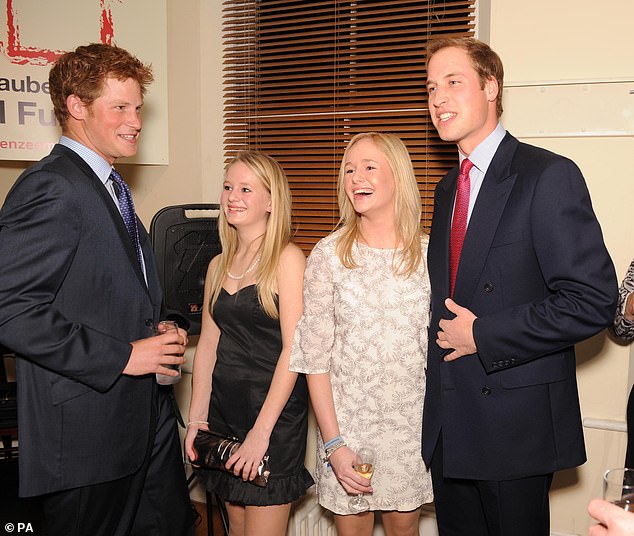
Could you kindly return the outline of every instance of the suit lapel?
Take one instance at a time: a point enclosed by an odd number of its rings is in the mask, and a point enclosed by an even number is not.
[[[428,254],[431,281],[434,282],[433,295],[444,298],[449,296],[449,247],[453,202],[455,195],[458,168],[454,168],[448,172],[447,176],[437,185],[435,196],[435,203]]]
[[[507,133],[497,150],[485,176],[472,213],[466,233],[456,280],[456,286],[454,292],[455,301],[461,305],[467,306],[471,303],[487,259],[488,254],[508,199],[514,185],[517,174],[510,171],[512,159],[518,144],[517,140]]]
[[[147,286],[136,256],[136,252],[125,227],[123,220],[109,192],[90,167],[83,159],[72,150],[60,145],[56,145],[52,152],[67,155],[85,174],[90,181],[93,187],[103,202],[114,224],[128,258],[142,286],[147,290]],[[145,249],[143,252],[147,266],[148,258]],[[141,222],[137,222],[141,228]]]
[[[146,286],[152,302],[155,306],[160,307],[162,300],[162,290],[156,266],[156,259],[155,259],[150,238],[143,225],[140,221],[138,221],[140,240],[146,269],[147,285],[145,285],[145,279],[143,280],[144,286]]]

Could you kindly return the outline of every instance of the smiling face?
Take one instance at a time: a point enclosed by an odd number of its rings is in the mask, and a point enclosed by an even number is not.
[[[221,197],[221,205],[228,223],[236,227],[262,227],[262,233],[266,225],[271,208],[271,195],[263,183],[245,163],[238,161],[227,169]]]
[[[143,100],[139,83],[133,79],[129,78],[123,81],[108,77],[104,82],[101,95],[90,104],[85,104],[75,95],[69,95],[67,102],[70,116],[66,133],[101,156],[112,165],[117,158],[136,155],[137,151],[138,137],[142,127],[141,112]]]
[[[370,138],[362,138],[349,148],[345,157],[345,173],[344,186],[346,194],[357,213],[363,216],[371,217],[375,216],[393,218],[394,210],[395,186],[394,174],[384,154]]]
[[[497,126],[496,100],[498,93],[498,85],[495,78],[488,79],[483,84],[466,50],[455,47],[446,47],[435,52],[428,62],[428,75],[427,88],[429,96],[429,107],[432,121],[438,132],[441,139],[457,143],[460,149],[465,155],[469,155]]]

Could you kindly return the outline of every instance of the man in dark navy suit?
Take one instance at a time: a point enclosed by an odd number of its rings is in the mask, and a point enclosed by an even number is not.
[[[0,211],[0,343],[17,353],[20,466],[20,495],[43,497],[46,534],[56,536],[192,535],[192,515],[181,457],[175,415],[168,389],[156,385],[155,374],[176,375],[167,365],[182,363],[187,337],[182,329],[152,337],[152,327],[160,320],[162,296],[148,236],[134,212],[129,190],[112,166],[117,158],[135,155],[141,127],[142,96],[153,77],[150,68],[121,48],[95,43],[63,55],[50,71],[49,84],[56,115],[62,126],[62,137],[49,155],[19,176]]]
[[[503,70],[499,57],[485,43],[469,38],[433,40],[428,49],[428,87],[430,115],[442,139],[458,144],[461,173],[455,168],[437,185],[428,259],[432,289],[432,314],[423,425],[423,457],[432,470],[438,526],[441,536],[547,536],[549,532],[549,491],[554,471],[577,466],[586,460],[576,381],[574,345],[611,324],[617,298],[616,276],[580,170],[571,160],[518,141],[501,126]]]

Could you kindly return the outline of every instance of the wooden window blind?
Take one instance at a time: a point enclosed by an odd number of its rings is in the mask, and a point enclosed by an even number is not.
[[[320,0],[226,0],[223,4],[224,78],[224,137],[226,158],[245,148],[261,150],[278,160],[287,173],[293,197],[293,221],[296,243],[308,253],[318,239],[331,232],[338,222],[336,184],[339,165],[347,142],[356,133],[372,130],[394,133],[402,138],[410,151],[420,188],[424,227],[429,229],[433,208],[434,185],[457,161],[455,145],[442,142],[437,136],[427,110],[425,49],[428,38],[446,35],[461,36],[474,35],[474,0]]]

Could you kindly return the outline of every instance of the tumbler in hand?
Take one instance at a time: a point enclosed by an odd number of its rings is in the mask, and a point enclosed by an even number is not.
[[[181,380],[181,367],[178,363],[177,365],[165,365],[168,367],[178,371],[178,376],[171,376],[158,373],[156,375],[156,380],[159,385],[171,385],[177,383]],[[177,322],[165,320],[158,323],[158,325],[153,328],[154,335],[159,335],[174,330],[178,329]]]
[[[603,478],[603,498],[608,501],[613,503],[628,511],[634,511],[634,469],[626,468],[611,469],[606,471]]]

